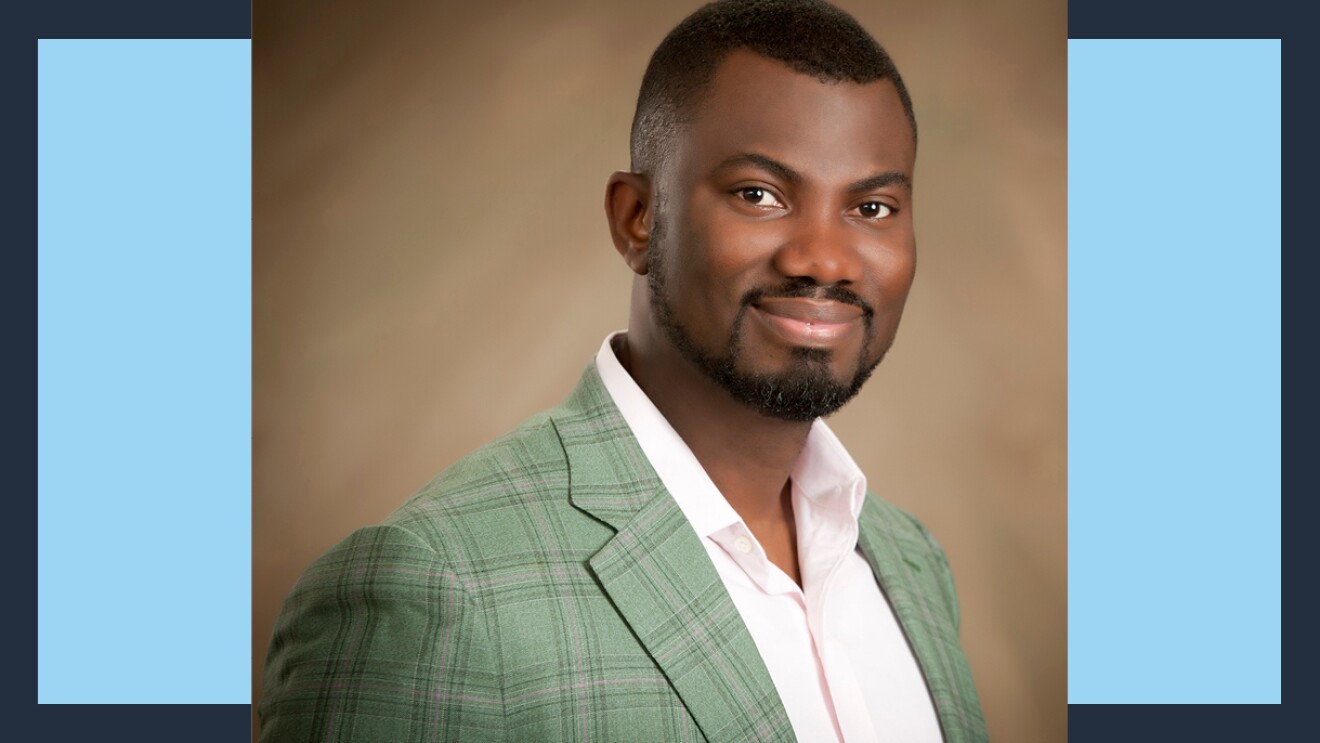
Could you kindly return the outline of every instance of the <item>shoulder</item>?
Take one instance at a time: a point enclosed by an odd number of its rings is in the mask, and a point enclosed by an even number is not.
[[[953,575],[946,553],[929,529],[916,517],[907,511],[884,500],[868,490],[859,521],[863,540],[869,540],[912,574],[915,581],[928,585],[927,581],[934,582],[955,626],[959,625],[959,612]]]
[[[900,541],[900,546],[917,551],[929,551],[944,559],[944,551],[931,533],[918,518],[907,511],[882,499],[869,490],[866,495],[862,512],[859,518],[862,527],[878,530]]]
[[[541,413],[527,420],[513,430],[457,461],[432,479],[384,520],[383,525],[404,528],[423,542],[439,550],[468,538],[480,538],[488,528],[501,526],[504,519],[515,517],[533,502],[566,501],[569,483],[565,452],[549,413]]]
[[[262,740],[413,740],[423,731],[440,739],[482,740],[504,738],[504,697],[510,657],[539,658],[560,648],[543,640],[560,607],[541,598],[561,594],[573,611],[595,595],[585,561],[608,539],[610,529],[570,504],[569,459],[556,415],[563,407],[537,415],[448,467],[378,524],[361,528],[334,546],[308,569],[283,606],[267,657]]]
[[[497,603],[489,600],[491,571],[503,568],[519,533],[527,533],[529,504],[555,502],[568,485],[563,451],[548,416],[542,413],[447,468],[379,524],[361,527],[329,549],[306,570],[284,603],[273,633],[265,669],[265,691],[261,701],[262,741],[309,740],[413,740],[422,738],[477,740],[502,737],[503,699],[498,642],[491,630]],[[422,704],[425,699],[447,700],[445,704]]]
[[[284,603],[272,635],[264,670],[264,690],[259,705],[262,741],[351,740],[474,740],[503,739],[497,724],[503,715],[503,693],[497,676],[498,658],[491,644],[487,617],[472,602],[464,580],[442,554],[410,531],[395,525],[364,526],[337,544],[308,568]],[[467,699],[461,710],[448,710],[426,700]]]

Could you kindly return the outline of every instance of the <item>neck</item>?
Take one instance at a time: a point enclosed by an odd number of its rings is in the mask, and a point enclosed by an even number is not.
[[[657,349],[654,339],[634,336],[631,330],[627,340],[614,348],[623,366],[686,444],[733,509],[755,532],[757,524],[784,521],[789,476],[804,446],[812,424],[770,418],[735,400],[728,392],[708,378],[668,345]]]

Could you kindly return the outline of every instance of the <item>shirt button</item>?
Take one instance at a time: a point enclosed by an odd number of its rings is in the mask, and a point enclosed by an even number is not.
[[[738,552],[745,554],[751,553],[752,545],[751,540],[744,536],[739,536],[734,540],[734,545]]]

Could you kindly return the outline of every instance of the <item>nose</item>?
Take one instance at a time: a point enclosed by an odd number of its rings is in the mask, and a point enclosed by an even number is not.
[[[856,236],[841,214],[826,214],[827,210],[818,210],[813,214],[799,214],[791,233],[774,255],[774,265],[777,271],[788,278],[808,279],[819,285],[854,284],[861,281],[863,264],[855,242]]]

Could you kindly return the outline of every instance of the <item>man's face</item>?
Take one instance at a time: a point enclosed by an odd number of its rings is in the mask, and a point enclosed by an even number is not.
[[[915,152],[912,130],[893,83],[823,82],[741,49],[724,60],[695,119],[678,134],[674,152],[655,175],[657,200],[647,268],[652,319],[681,354],[738,399],[771,417],[804,422],[832,412],[854,396],[893,342],[916,266],[911,191]]]

